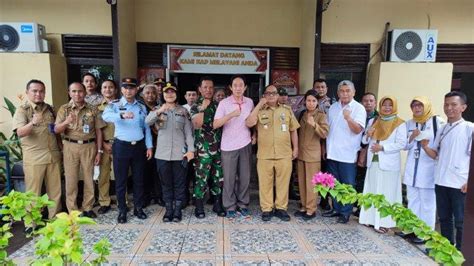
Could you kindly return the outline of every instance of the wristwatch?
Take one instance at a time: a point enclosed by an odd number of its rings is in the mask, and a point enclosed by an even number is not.
[[[100,149],[99,148],[98,153],[99,153],[103,154],[104,152],[104,150]]]

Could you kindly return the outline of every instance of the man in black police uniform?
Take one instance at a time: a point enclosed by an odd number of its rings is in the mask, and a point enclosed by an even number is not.
[[[120,100],[116,100],[107,106],[103,113],[103,121],[114,123],[115,129],[113,148],[113,156],[114,172],[116,180],[116,190],[119,212],[118,219],[118,223],[126,223],[127,219],[127,209],[125,197],[128,173],[130,166],[132,170],[133,185],[134,215],[140,219],[146,219],[147,217],[143,210],[144,183],[143,172],[146,159],[152,159],[152,141],[151,130],[145,123],[145,118],[147,114],[146,107],[137,101],[135,97],[137,93],[137,84],[135,79],[129,78],[123,78],[121,85],[122,96]]]

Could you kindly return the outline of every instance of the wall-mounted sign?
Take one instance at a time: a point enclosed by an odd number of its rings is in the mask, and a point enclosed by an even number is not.
[[[271,81],[272,84],[279,88],[281,87],[286,88],[289,95],[297,95],[299,91],[299,72],[296,70],[272,70]]]
[[[175,46],[170,45],[168,48],[169,62],[168,67],[171,72],[182,73],[194,73],[217,74],[263,74],[267,72],[269,61],[269,49],[264,49],[209,47]]]
[[[165,78],[165,68],[159,67],[140,67],[137,72],[137,76],[139,85],[149,83],[153,83],[156,78]]]

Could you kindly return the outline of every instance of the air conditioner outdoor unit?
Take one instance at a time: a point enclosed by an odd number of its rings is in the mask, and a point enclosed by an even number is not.
[[[404,29],[396,29],[388,32],[387,45],[387,51],[388,61],[397,62],[435,62],[436,58],[437,36],[437,30],[426,30]]]
[[[21,23],[13,22],[15,23],[0,22],[0,52],[49,52],[48,43],[46,36],[45,26],[35,23],[27,22]]]

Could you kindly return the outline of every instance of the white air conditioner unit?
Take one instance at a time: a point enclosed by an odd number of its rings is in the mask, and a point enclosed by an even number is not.
[[[46,36],[45,26],[35,23],[31,23],[27,22],[23,23],[18,23],[16,22],[12,23],[0,22],[0,52],[49,52],[48,43]]]
[[[436,58],[437,36],[437,30],[425,30],[403,29],[396,29],[388,32],[387,45],[387,51],[388,61],[397,62],[435,62]]]

